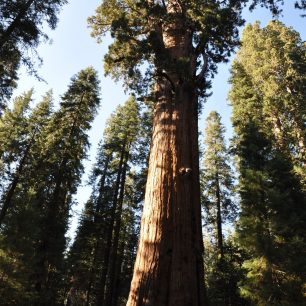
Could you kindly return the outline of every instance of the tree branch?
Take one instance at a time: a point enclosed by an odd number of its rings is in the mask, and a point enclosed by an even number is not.
[[[207,56],[203,51],[202,55],[203,59],[203,63],[202,68],[200,72],[196,77],[196,81],[200,81],[204,78],[206,71],[207,73],[208,65],[208,58]]]

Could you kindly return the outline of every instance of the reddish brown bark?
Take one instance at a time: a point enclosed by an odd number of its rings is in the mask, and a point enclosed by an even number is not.
[[[125,155],[120,185],[120,190],[116,212],[115,217],[115,222],[114,227],[113,238],[110,255],[110,259],[108,272],[109,284],[106,294],[104,304],[110,306],[115,305],[114,301],[116,298],[116,289],[115,289],[117,281],[116,277],[116,273],[119,251],[118,253],[120,230],[121,230],[122,216],[122,212],[124,196],[126,176],[129,155],[127,150]]]
[[[169,99],[169,86],[164,86],[164,94],[160,96],[155,108],[153,138],[150,156],[149,169],[144,207],[142,219],[140,240],[131,288],[127,306],[138,305],[166,306],[174,305],[178,306],[203,305],[203,286],[202,245],[198,161],[198,138],[196,98],[186,85],[178,89],[177,100]]]

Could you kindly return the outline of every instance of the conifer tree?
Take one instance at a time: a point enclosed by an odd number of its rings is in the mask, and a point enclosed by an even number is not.
[[[6,155],[10,154],[6,152],[14,151],[14,143],[17,148],[17,141],[21,141],[25,132],[26,128],[26,122],[32,95],[32,91],[29,91],[20,96],[15,98],[13,102],[13,109],[7,108],[6,109],[3,115],[0,119],[0,155],[1,159],[4,159]],[[1,161],[4,163],[4,160]]]
[[[204,305],[203,274],[202,256],[203,250],[201,230],[199,172],[198,134],[197,119],[199,107],[198,101],[205,96],[209,82],[208,77],[216,71],[216,64],[226,60],[238,43],[238,27],[242,25],[241,10],[248,1],[161,1],[105,1],[96,9],[96,15],[88,19],[93,30],[92,35],[100,39],[108,30],[114,39],[105,58],[105,71],[116,79],[122,78],[127,86],[142,94],[153,87],[151,94],[155,103],[154,108],[153,133],[142,225],[140,240],[128,305],[144,305],[148,303],[155,305]],[[253,7],[258,3],[271,9],[274,13],[278,13],[278,1],[255,0],[250,2]]]
[[[141,139],[140,130],[140,120],[139,107],[134,97],[131,97],[123,106],[119,106],[109,119],[104,132],[104,136],[98,151],[97,161],[92,173],[91,183],[93,187],[93,192],[84,209],[80,222],[75,241],[70,252],[70,278],[71,282],[68,295],[68,301],[73,305],[79,300],[83,301],[84,305],[116,305],[126,296],[130,279],[131,267],[136,243],[135,232],[137,225],[134,214],[139,204],[142,199],[137,182],[142,171],[142,157],[137,151],[139,139]],[[135,173],[133,165],[137,165],[141,169]]]
[[[42,170],[36,177],[37,183],[35,187],[33,203],[40,211],[39,223],[40,233],[35,247],[36,257],[36,268],[34,269],[35,287],[38,296],[37,305],[58,305],[61,301],[61,290],[63,275],[64,254],[66,247],[66,232],[68,228],[68,221],[74,194],[80,181],[83,170],[82,161],[86,156],[86,151],[89,145],[87,132],[90,128],[99,104],[99,84],[96,71],[90,67],[81,71],[73,77],[67,91],[62,97],[60,110],[54,114],[45,130],[45,137],[41,152]]]
[[[239,305],[238,282],[240,278],[235,278],[239,273],[239,269],[235,268],[235,261],[232,260],[233,244],[230,244],[229,239],[225,240],[223,225],[232,225],[237,215],[237,205],[234,200],[234,189],[233,182],[234,176],[231,169],[229,151],[226,146],[224,137],[225,129],[221,122],[221,117],[217,112],[211,111],[206,120],[205,136],[204,141],[205,146],[204,153],[204,165],[202,178],[202,182],[204,194],[204,207],[205,213],[204,220],[204,227],[208,233],[213,232],[208,249],[204,255],[204,261],[208,261],[205,278],[207,281],[207,293],[209,301],[213,305],[231,305],[235,301],[235,305]]]
[[[204,141],[205,145],[204,155],[203,184],[204,188],[205,200],[204,206],[206,211],[207,219],[207,225],[213,227],[216,232],[216,237],[220,259],[224,256],[223,243],[224,234],[222,228],[223,224],[228,221],[233,222],[236,216],[237,208],[233,200],[233,174],[230,167],[228,150],[225,143],[224,136],[225,129],[221,122],[221,117],[217,112],[213,111],[208,115],[206,122],[205,137]]]
[[[251,90],[256,91],[251,95],[256,96],[256,101],[260,101],[258,107],[267,124],[267,128],[271,131],[276,145],[292,159],[296,172],[300,174],[300,179],[304,181],[306,177],[305,169],[306,155],[306,138],[304,122],[306,115],[306,108],[304,103],[306,96],[305,62],[306,54],[306,46],[302,41],[299,33],[277,21],[272,21],[265,28],[261,29],[259,23],[252,25],[248,25],[244,31],[242,39],[243,46],[240,50],[233,66],[233,74],[237,81],[233,80],[233,82],[239,82],[240,78],[248,79],[250,84],[248,90],[251,94]],[[232,89],[233,95],[241,94],[241,89],[240,90],[237,85]]]
[[[246,252],[238,245],[235,233],[231,233],[223,239],[224,247],[224,256],[222,261],[220,261],[219,252],[214,241],[204,236],[204,246],[205,250],[204,257],[205,284],[210,305],[219,306],[228,306],[232,305],[239,306],[243,306],[252,305],[249,301],[241,296],[239,286],[246,278],[246,270],[243,266],[244,261],[248,258]]]
[[[17,116],[19,124],[23,121],[22,134],[11,133],[12,143],[7,138],[5,156],[13,156],[17,163],[16,169],[12,172],[10,182],[2,196],[3,204],[1,212],[2,217],[2,226],[0,235],[1,263],[0,273],[2,274],[1,286],[2,290],[1,295],[3,298],[3,305],[32,305],[35,299],[30,278],[33,272],[34,262],[34,255],[33,244],[38,230],[37,225],[39,212],[31,204],[31,197],[33,193],[33,183],[35,184],[34,178],[36,174],[40,169],[39,157],[40,151],[39,139],[41,135],[41,130],[44,129],[49,119],[52,109],[52,98],[51,93],[47,93],[36,107],[28,112],[29,114],[21,120]],[[7,168],[11,159],[4,158],[4,164]],[[21,150],[16,150],[16,144],[21,145]],[[17,98],[15,104],[21,102]],[[17,126],[10,131],[16,131]],[[15,145],[10,147],[10,143]],[[8,117],[4,116],[3,120]]]
[[[0,183],[2,188],[1,196],[0,217],[0,227],[5,216],[15,189],[27,158],[28,157],[30,148],[33,142],[34,135],[31,134],[28,115],[29,105],[31,101],[32,91],[30,91],[15,99],[12,111],[8,108],[5,112],[4,115],[0,120],[0,158],[2,179]],[[15,163],[17,166],[13,167]]]
[[[39,0],[16,0],[14,1],[1,1],[0,6],[0,115],[1,113],[1,104],[3,104],[6,98],[9,98],[14,87],[16,87],[17,75],[17,70],[21,64],[25,64],[31,73],[36,73],[31,57],[28,51],[36,52],[36,48],[43,39],[48,39],[48,36],[43,31],[43,23],[47,24],[51,29],[55,29],[58,20],[57,16],[61,7],[68,1],[64,0],[49,0],[45,1]]]
[[[24,161],[22,169],[18,166],[19,174],[10,200],[11,204],[6,216],[1,236],[3,240],[2,247],[6,254],[14,254],[24,274],[12,273],[10,278],[20,283],[25,293],[24,300],[20,300],[19,305],[62,305],[64,297],[63,283],[64,263],[64,253],[66,249],[66,233],[73,199],[83,171],[82,161],[86,156],[86,151],[89,145],[87,133],[94,118],[99,102],[99,86],[96,72],[90,67],[79,72],[72,80],[67,91],[62,97],[60,109],[51,115],[51,93],[47,94],[43,100],[31,113],[27,120],[27,130],[25,146],[28,155],[24,159],[25,153],[20,159]],[[9,286],[13,296],[16,296],[17,286]],[[14,302],[14,298],[7,300],[7,306]]]
[[[304,115],[304,107],[299,101],[299,97],[304,95],[304,88],[299,81],[305,77],[298,70],[302,67],[301,56],[305,52],[297,33],[278,22],[271,22],[266,28],[260,29],[259,24],[249,25],[244,32],[242,48],[234,64],[232,73],[230,98],[233,109],[233,123],[235,130],[234,144],[238,160],[239,182],[239,190],[241,201],[241,211],[238,226],[239,242],[250,258],[243,264],[247,271],[247,276],[241,287],[241,294],[258,305],[304,305],[305,299],[302,294],[305,277],[301,271],[305,270],[305,260],[302,255],[305,251],[305,211],[303,207],[306,201],[300,175],[295,168],[300,157],[296,155],[299,142],[296,131],[301,127],[296,119]],[[270,53],[274,55],[269,61],[265,60]],[[289,95],[288,88],[291,86],[295,89]],[[278,71],[277,75],[267,71]]]

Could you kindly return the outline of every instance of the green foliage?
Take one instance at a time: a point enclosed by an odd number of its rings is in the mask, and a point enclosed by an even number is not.
[[[305,115],[305,108],[302,102],[306,90],[300,81],[305,77],[303,71],[305,48],[297,33],[279,22],[274,21],[268,24],[266,28],[261,29],[258,23],[247,26],[242,39],[242,47],[234,64],[231,78],[232,88],[229,96],[233,107],[233,115],[232,119],[235,131],[233,146],[236,155],[239,174],[239,192],[241,200],[241,211],[237,229],[240,245],[250,257],[244,262],[244,268],[248,271],[246,279],[241,283],[241,293],[257,305],[303,305],[305,301],[304,289],[305,279],[304,271],[306,262],[302,255],[305,251],[305,212],[303,208],[306,201],[303,184],[305,179],[303,172],[296,170],[303,164],[304,130],[302,122]]]
[[[227,1],[222,4],[213,1],[203,2],[199,1],[187,2],[181,2],[180,13],[171,11],[169,3],[144,1],[112,1],[105,1],[98,7],[94,16],[89,19],[89,23],[92,28],[92,35],[100,41],[103,35],[109,31],[114,39],[105,58],[105,72],[112,75],[116,79],[123,78],[126,85],[139,92],[145,92],[158,77],[162,77],[164,71],[169,77],[174,71],[184,78],[188,78],[190,82],[197,82],[194,78],[195,72],[205,66],[203,63],[202,56],[208,61],[209,73],[213,73],[216,69],[215,63],[225,61],[238,42],[238,32],[237,27],[243,23],[240,15],[241,3],[246,1]],[[170,49],[165,43],[166,29],[175,22],[179,22],[181,27],[184,23],[184,31],[191,33],[190,48],[190,52],[188,57],[173,58]],[[203,95],[207,84],[202,77],[196,87]],[[191,44],[192,40],[195,47]]]
[[[100,43],[103,37],[108,31],[114,39],[105,58],[105,73],[110,75],[116,80],[122,78],[126,86],[142,94],[147,94],[147,91],[152,89],[152,85],[164,78],[175,83],[173,79],[177,77],[187,82],[200,97],[204,97],[210,85],[208,78],[216,72],[217,64],[227,60],[234,49],[238,44],[238,27],[243,25],[244,21],[241,16],[242,9],[249,2],[251,10],[259,4],[268,8],[276,15],[281,11],[279,5],[284,1],[278,0],[240,0],[217,1],[213,0],[205,1],[182,1],[178,3],[171,1],[156,1],[104,0],[96,10],[96,14],[88,19],[89,24],[92,29],[92,36],[97,38]],[[173,49],[172,42],[176,41],[176,45]],[[183,47],[178,53],[178,52],[179,46]],[[183,49],[188,52],[180,53]]]
[[[32,90],[20,96],[15,98],[12,109],[7,108],[4,113],[0,120],[0,171],[2,178],[0,183],[2,187],[1,188],[2,190],[4,181],[11,172],[11,167],[13,163],[17,161],[21,154],[24,149],[26,141],[28,134],[28,119],[29,107],[31,100],[32,94]]]
[[[61,303],[63,286],[64,253],[68,244],[65,235],[68,228],[68,220],[73,202],[72,194],[75,194],[83,172],[82,160],[86,157],[86,151],[88,147],[88,137],[87,133],[90,128],[100,102],[99,95],[99,84],[96,71],[90,67],[81,71],[73,77],[66,93],[62,96],[61,107],[52,117],[45,131],[44,143],[42,144],[41,161],[43,168],[36,177],[35,196],[35,203],[41,211],[40,218],[40,237],[35,247],[37,255],[37,265],[35,270],[37,282],[36,286],[39,293],[39,302],[43,304],[54,305]]]
[[[257,132],[254,126],[245,137],[250,139],[242,142],[238,147],[243,151],[237,154],[241,157],[240,170],[240,181],[241,213],[238,228],[240,245],[252,256],[249,260],[245,262],[244,267],[248,270],[247,279],[241,286],[243,296],[248,297],[259,305],[266,305],[267,301],[272,305],[303,305],[304,299],[302,292],[305,280],[302,272],[305,268],[305,260],[300,256],[305,250],[304,234],[306,230],[302,220],[305,220],[305,213],[303,207],[305,203],[305,196],[301,191],[301,186],[293,173],[291,164],[283,153],[273,150],[264,135]]]
[[[208,298],[210,305],[219,306],[231,305],[240,306],[245,306],[250,305],[249,302],[240,295],[239,286],[240,282],[245,279],[246,270],[242,266],[247,257],[245,253],[238,245],[234,236],[230,235],[224,240],[224,257],[222,261],[220,261],[219,253],[214,243],[208,240],[204,240],[205,255],[204,259],[205,281]]]
[[[31,207],[30,200],[33,191],[30,183],[34,173],[40,168],[35,162],[37,155],[37,151],[39,139],[39,133],[40,129],[44,128],[49,118],[51,111],[51,95],[47,94],[39,104],[32,110],[29,109],[29,104],[32,92],[31,91],[25,95],[14,100],[13,110],[6,109],[5,113],[1,120],[3,130],[9,131],[6,135],[6,139],[2,139],[2,161],[6,174],[1,180],[3,191],[1,197],[1,218],[0,247],[2,255],[0,260],[1,264],[1,273],[3,277],[1,280],[2,296],[5,301],[5,305],[27,305],[32,304],[36,296],[28,277],[33,274],[33,238],[37,233],[37,216],[38,212]],[[5,215],[3,212],[5,205],[7,205]]]
[[[47,93],[41,102],[30,113],[25,119],[26,127],[23,138],[19,136],[18,140],[23,139],[25,149],[18,151],[19,154],[14,162],[17,166],[13,167],[11,184],[6,184],[6,189],[3,195],[3,204],[8,203],[7,212],[0,235],[1,239],[0,247],[5,254],[13,254],[14,258],[19,265],[21,273],[16,273],[12,269],[7,278],[11,281],[6,284],[8,292],[12,292],[12,299],[7,298],[7,305],[14,305],[13,296],[18,295],[17,289],[23,290],[24,300],[15,303],[18,305],[62,305],[64,298],[64,284],[63,280],[64,266],[64,256],[67,246],[66,235],[73,198],[83,171],[82,161],[86,156],[86,151],[88,147],[88,138],[87,134],[99,103],[99,86],[96,72],[90,67],[79,72],[72,80],[67,92],[63,95],[60,109],[54,113],[52,109],[52,93]],[[6,145],[4,156],[12,154],[12,148]]]
[[[217,112],[211,111],[206,120],[205,136],[204,141],[205,146],[204,153],[204,165],[202,179],[202,188],[204,192],[203,198],[205,212],[204,217],[204,229],[209,232],[214,232],[210,237],[210,242],[206,241],[204,256],[206,284],[208,299],[212,305],[244,305],[243,301],[239,296],[238,287],[238,283],[242,277],[241,258],[239,262],[238,249],[229,238],[224,242],[225,237],[223,228],[225,224],[228,226],[233,224],[237,216],[237,205],[233,199],[234,188],[233,183],[234,176],[229,163],[229,153],[225,143],[224,135],[225,129],[221,122],[221,117]]]
[[[221,223],[233,223],[237,215],[237,205],[233,199],[233,193],[234,187],[233,182],[234,176],[229,162],[230,158],[228,149],[226,146],[224,136],[225,129],[221,122],[221,117],[217,112],[213,111],[208,116],[206,120],[205,136],[204,141],[205,146],[204,153],[204,164],[202,180],[204,195],[204,207],[207,215],[205,220],[206,226],[216,228],[217,220],[217,201],[220,200],[220,206],[222,221]]]
[[[28,70],[32,73],[36,74],[33,62],[29,53],[30,49],[34,54],[36,48],[43,39],[49,39],[42,29],[46,22],[51,29],[55,28],[58,20],[57,16],[61,7],[68,1],[64,0],[15,0],[13,1],[1,1],[0,6],[0,113],[5,101],[5,100],[11,96],[13,88],[16,88],[17,74],[17,70],[21,63],[27,66]]]
[[[139,208],[143,200],[145,179],[143,177],[145,172],[147,155],[142,154],[147,151],[148,142],[148,134],[144,128],[148,125],[148,114],[145,110],[140,113],[140,108],[134,97],[130,97],[123,105],[118,107],[108,120],[104,132],[103,141],[99,144],[97,160],[92,172],[90,183],[93,189],[92,194],[86,205],[81,217],[75,240],[69,252],[68,264],[68,293],[67,300],[72,303],[81,303],[91,305],[102,302],[106,305],[123,305],[124,301],[128,294],[134,261],[139,223]],[[121,272],[118,274],[119,266]]]

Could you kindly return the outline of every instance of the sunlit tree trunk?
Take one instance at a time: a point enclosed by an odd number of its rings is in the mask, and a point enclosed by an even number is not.
[[[204,305],[204,295],[202,253],[203,249],[202,245],[200,199],[199,178],[198,130],[197,121],[198,117],[197,98],[194,87],[181,75],[173,71],[166,71],[167,77],[160,77],[156,84],[156,100],[153,125],[153,133],[145,200],[142,218],[140,239],[131,287],[127,305],[146,305],[163,306],[174,305],[178,306],[197,305]],[[163,30],[163,43],[168,50],[173,61],[190,56],[191,46],[191,36],[187,33],[180,35],[183,24],[178,20],[173,26]],[[191,76],[194,72],[193,63],[189,62],[190,71],[185,71],[185,76]]]

